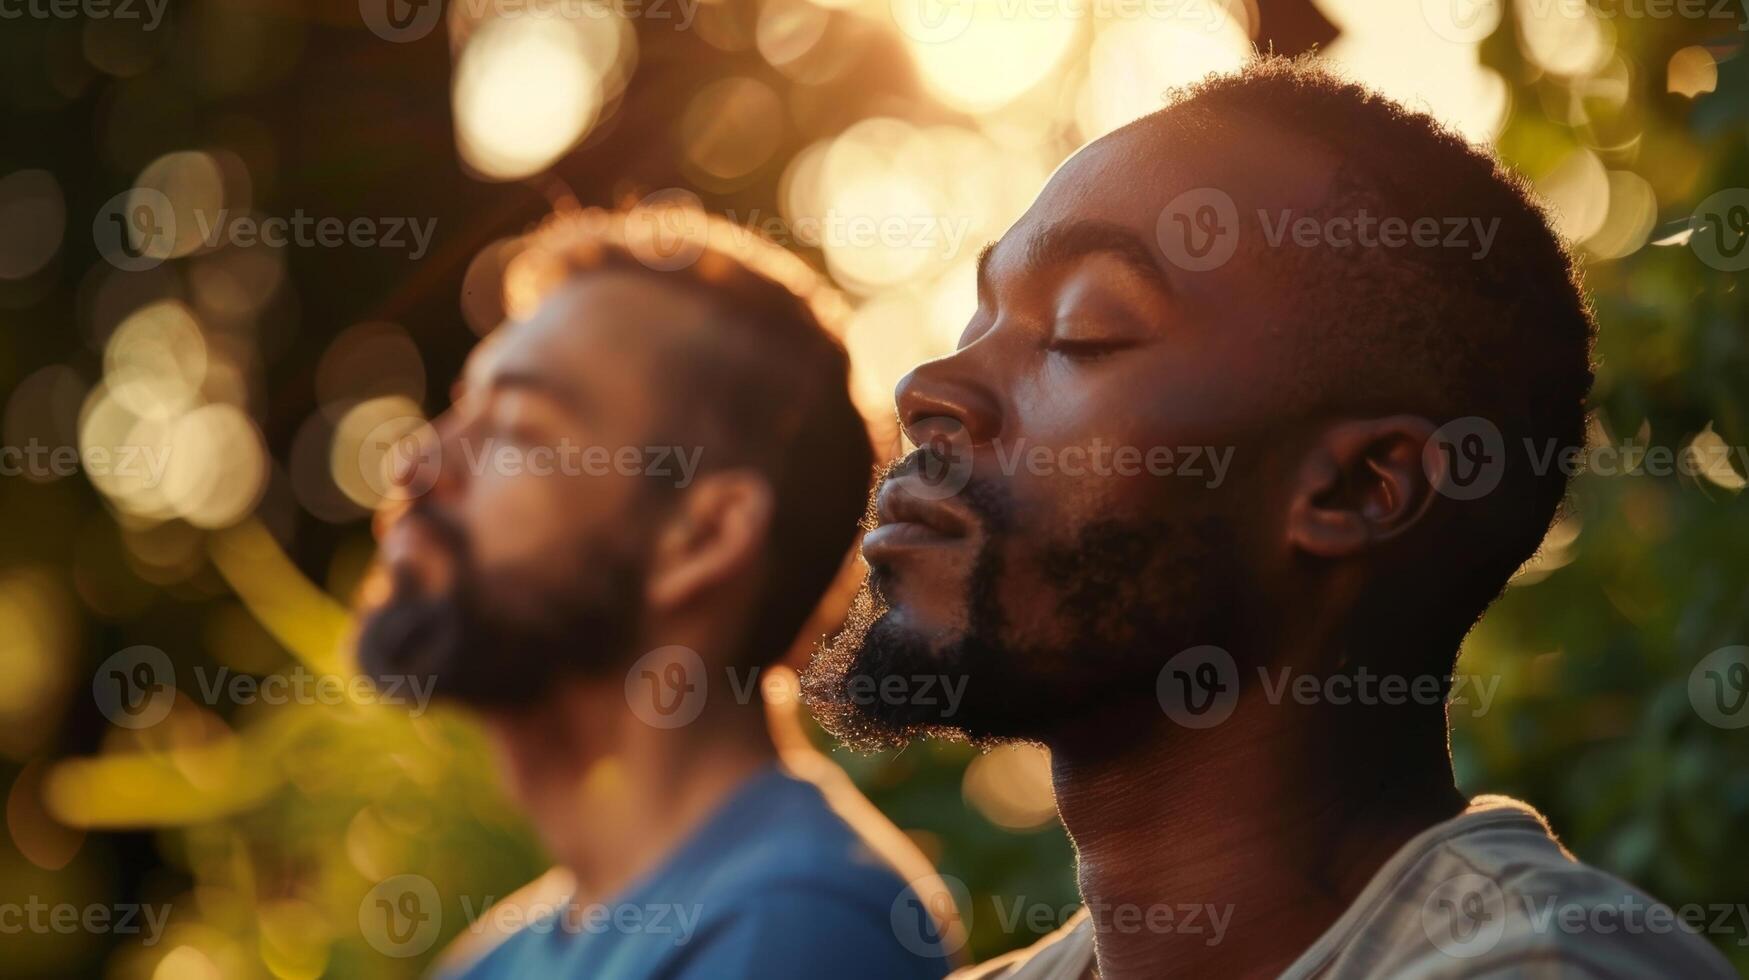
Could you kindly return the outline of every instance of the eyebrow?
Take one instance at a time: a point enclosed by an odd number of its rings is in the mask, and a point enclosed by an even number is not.
[[[1023,257],[1022,274],[1032,274],[1052,265],[1059,265],[1094,254],[1113,255],[1164,293],[1174,292],[1171,280],[1160,264],[1153,249],[1128,229],[1109,222],[1086,220],[1047,226],[1027,240]],[[991,242],[982,249],[977,260],[977,292],[981,302],[986,301],[991,293],[987,270],[997,242]]]
[[[573,416],[584,419],[590,418],[593,407],[589,400],[574,387],[554,378],[525,369],[509,369],[495,373],[486,379],[484,388],[491,393],[499,393],[509,390],[527,391],[551,400]]]

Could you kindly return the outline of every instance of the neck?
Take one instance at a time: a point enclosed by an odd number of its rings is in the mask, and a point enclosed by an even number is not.
[[[668,730],[651,726],[630,710],[622,677],[615,675],[603,681],[564,686],[535,711],[487,719],[510,789],[554,858],[575,878],[579,898],[609,899],[659,864],[715,811],[745,780],[773,762],[776,757],[756,687],[750,703],[740,705],[732,698],[714,698],[695,722]]]
[[[1053,740],[1053,776],[1060,813],[1077,850],[1080,889],[1094,920],[1099,971],[1103,980],[1174,975],[1275,976],[1316,940],[1351,903],[1383,862],[1415,833],[1460,811],[1465,803],[1451,784],[1443,712],[1422,708],[1421,717],[1360,718],[1375,707],[1343,716],[1333,708],[1270,702],[1248,689],[1230,719],[1199,731],[1174,725],[1152,704],[1136,709],[1126,732],[1114,739],[1111,718],[1102,719],[1097,730]]]

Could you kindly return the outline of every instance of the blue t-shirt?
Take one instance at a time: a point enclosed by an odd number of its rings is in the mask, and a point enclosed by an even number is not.
[[[536,918],[455,976],[461,980],[505,980],[513,978],[609,978],[613,980],[729,980],[740,979],[937,980],[948,972],[948,963],[928,926],[918,926],[918,900],[907,884],[832,811],[816,787],[773,768],[748,779],[663,864],[614,899],[600,903],[577,902],[568,928],[561,913]]]

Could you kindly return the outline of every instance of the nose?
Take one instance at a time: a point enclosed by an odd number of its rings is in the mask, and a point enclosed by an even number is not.
[[[462,468],[454,464],[456,447],[453,443],[456,427],[448,412],[429,423],[421,423],[403,435],[391,450],[389,473],[391,491],[386,496],[394,500],[407,501],[429,494],[445,495],[453,490]]]
[[[903,377],[896,387],[895,398],[901,425],[913,445],[924,446],[935,440],[967,439],[973,445],[990,442],[1000,433],[1002,421],[999,400],[987,386],[969,374],[965,360],[967,350],[963,349],[955,354],[922,364]]]

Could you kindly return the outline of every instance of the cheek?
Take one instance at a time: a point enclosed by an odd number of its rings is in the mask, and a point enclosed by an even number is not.
[[[1060,609],[1064,599],[1058,586],[1046,580],[1037,543],[1023,538],[1011,539],[1003,558],[1003,573],[996,583],[994,601],[1003,623],[1004,640],[1018,641],[1027,646],[1059,646],[1064,630]]]
[[[1065,399],[1037,388],[1020,393],[1000,462],[1016,499],[1018,525],[1052,533],[1102,520],[1141,522],[1219,512],[1222,498],[1230,497],[1239,459],[1257,446],[1249,398],[1235,401],[1230,390],[1223,397],[1207,390],[1207,379],[1185,378],[1160,368],[1148,383],[1127,369],[1104,382],[1083,385],[1078,398]]]
[[[554,476],[485,474],[470,485],[466,513],[476,565],[484,575],[505,574],[524,581],[546,581],[573,571],[589,529],[598,525],[604,490],[592,481]]]
[[[1016,530],[1056,537],[1099,521],[1137,522],[1166,515],[1173,510],[1186,478],[1174,474],[1182,466],[1185,454],[1163,448],[1159,440],[1119,429],[1027,442],[1021,452],[1012,453],[1003,468],[1014,503]]]

